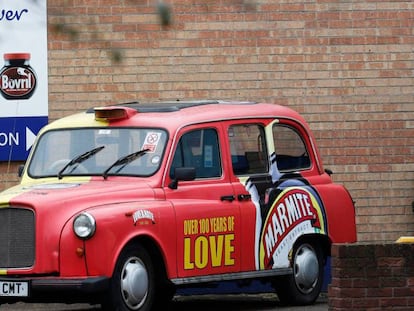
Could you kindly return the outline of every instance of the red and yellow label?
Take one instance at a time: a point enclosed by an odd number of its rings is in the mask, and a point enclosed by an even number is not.
[[[317,233],[325,233],[325,225],[321,207],[316,198],[312,193],[303,188],[288,188],[282,191],[271,207],[263,226],[260,242],[260,269],[270,269],[276,266],[289,266],[288,254],[298,236],[306,234]]]
[[[235,235],[234,231],[235,221],[234,216],[227,216],[223,217],[218,217],[195,219],[184,220],[183,231],[184,229],[184,270],[213,268],[227,266],[233,266],[235,263]]]

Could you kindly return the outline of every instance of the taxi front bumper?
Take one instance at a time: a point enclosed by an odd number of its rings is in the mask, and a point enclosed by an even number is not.
[[[40,278],[10,278],[0,277],[0,303],[8,302],[21,301],[46,302],[75,302],[90,301],[94,296],[98,297],[108,289],[110,278],[103,276],[98,277],[76,278],[42,277]]]

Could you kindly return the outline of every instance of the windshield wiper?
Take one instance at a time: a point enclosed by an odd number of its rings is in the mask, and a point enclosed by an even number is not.
[[[106,147],[104,146],[100,146],[84,153],[78,156],[77,156],[70,161],[59,171],[57,175],[58,179],[62,179],[64,171],[71,166],[75,165],[76,164],[80,165],[79,164],[88,159]],[[75,166],[69,173],[73,172],[74,170],[77,166]]]
[[[121,166],[116,172],[116,173],[120,171],[128,164],[132,162],[147,152],[150,149],[143,149],[127,155],[122,157],[117,160],[112,164],[104,171],[102,175],[104,179],[107,179],[109,171],[116,166]]]

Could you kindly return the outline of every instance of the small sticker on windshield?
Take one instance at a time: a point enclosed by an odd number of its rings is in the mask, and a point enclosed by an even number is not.
[[[111,130],[109,129],[100,129],[98,133],[100,135],[109,135],[111,134]]]
[[[212,168],[213,166],[213,146],[211,145],[205,145],[204,148],[204,167],[208,168]]]
[[[160,162],[160,157],[161,156],[155,155],[151,158],[151,164],[156,165]]]
[[[144,150],[146,149],[150,152],[155,152],[157,146],[159,142],[161,135],[161,133],[159,132],[148,132],[145,139],[142,149]]]

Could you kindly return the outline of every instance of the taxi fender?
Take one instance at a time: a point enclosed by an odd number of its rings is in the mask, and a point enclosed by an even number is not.
[[[72,226],[73,220],[68,222],[66,227],[70,228],[75,239],[71,244],[72,249],[71,252],[75,253],[75,248],[83,247],[85,264],[88,269],[87,274],[93,276],[104,276],[111,277],[117,261],[122,251],[129,243],[138,242],[149,248],[152,252],[151,254],[162,260],[167,266],[167,262],[166,258],[176,258],[175,216],[170,204],[166,202],[159,201],[155,204],[146,201],[140,202],[117,204],[103,208],[95,208],[87,210],[96,219],[96,231],[93,237],[87,240],[83,241],[76,237],[73,231]],[[171,266],[166,267],[168,275],[174,275],[176,268]],[[64,238],[65,243],[69,240],[66,234]],[[63,269],[63,260],[68,261],[62,258],[61,260]],[[70,229],[65,229],[66,233]],[[165,222],[166,225],[161,225]],[[175,264],[170,262],[171,265]]]

